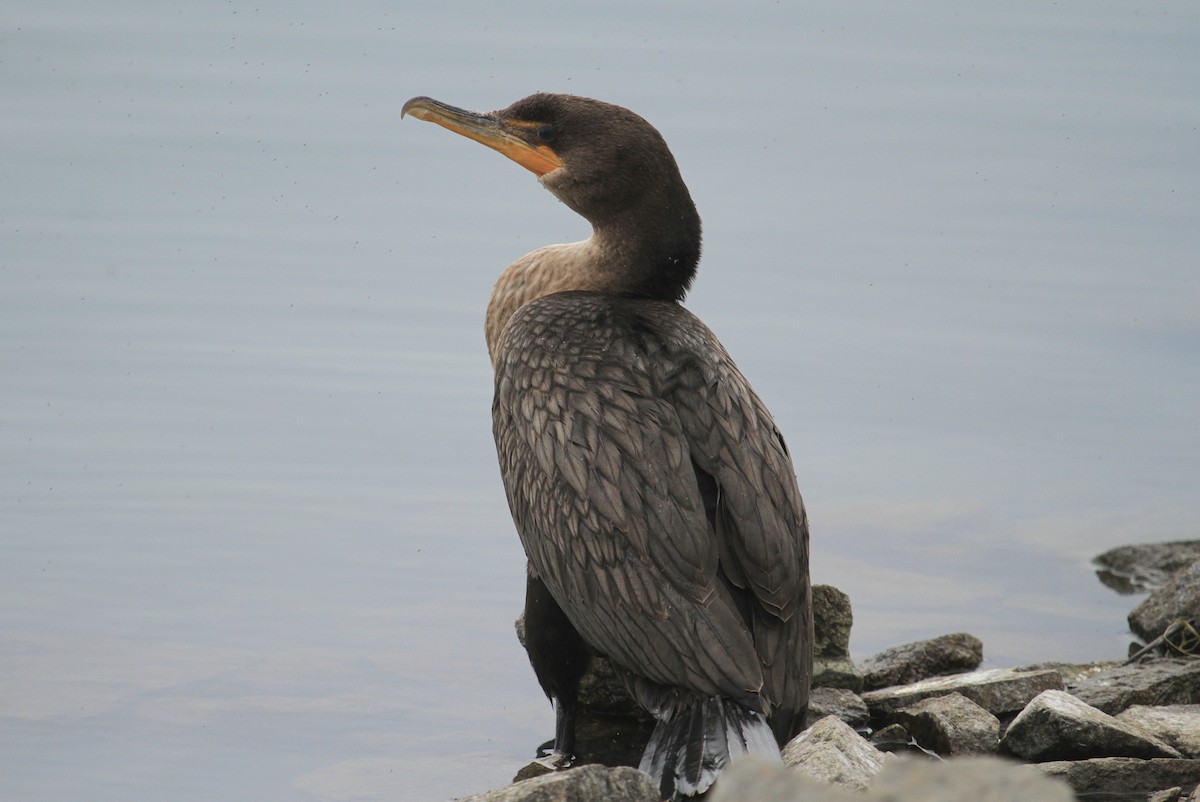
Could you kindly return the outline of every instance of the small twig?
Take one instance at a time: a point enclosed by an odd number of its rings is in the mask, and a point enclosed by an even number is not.
[[[1164,644],[1178,653],[1189,656],[1197,654],[1200,650],[1200,634],[1190,622],[1184,619],[1179,619],[1170,623],[1161,635],[1152,640],[1141,649],[1132,655],[1123,665],[1129,665],[1137,661],[1156,648]],[[1177,641],[1170,640],[1175,634],[1179,634]]]

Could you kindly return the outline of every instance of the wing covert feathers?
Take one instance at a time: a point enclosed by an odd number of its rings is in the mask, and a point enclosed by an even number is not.
[[[574,292],[546,296],[521,308],[510,320],[497,346],[493,423],[502,474],[516,526],[533,567],[590,646],[649,687],[662,686],[707,697],[724,696],[766,715],[774,705],[792,709],[807,703],[802,664],[809,648],[803,619],[808,615],[807,525],[789,454],[768,412],[711,332],[678,304]]]

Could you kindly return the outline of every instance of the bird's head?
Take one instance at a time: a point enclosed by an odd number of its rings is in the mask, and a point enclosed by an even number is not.
[[[537,175],[541,183],[558,198],[595,225],[601,225],[624,212],[641,209],[646,204],[679,204],[678,193],[687,194],[673,157],[659,132],[641,117],[620,106],[574,95],[539,93],[525,98],[499,111],[487,113],[471,112],[422,96],[405,102],[401,112],[439,125],[495,149]]]
[[[474,113],[421,96],[405,102],[401,113],[429,121],[493,148],[535,173],[544,187],[591,223],[605,269],[622,269],[622,280],[612,288],[631,295],[682,300],[694,276],[700,255],[701,221],[671,153],[659,132],[644,119],[623,107],[573,95],[539,93],[529,96],[498,112]]]

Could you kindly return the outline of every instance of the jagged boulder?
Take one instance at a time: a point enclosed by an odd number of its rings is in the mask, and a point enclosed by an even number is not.
[[[1122,722],[1062,691],[1048,690],[1033,699],[1010,724],[1001,743],[1007,751],[1034,762],[1123,756],[1144,758],[1181,757],[1177,750],[1134,725]]]
[[[1000,723],[995,716],[958,692],[942,696],[929,698],[894,712],[894,718],[923,747],[943,756],[971,754],[987,754],[995,752],[999,743]]]
[[[865,789],[883,765],[886,755],[878,750],[848,725],[835,716],[828,716],[793,738],[783,749],[782,754],[785,765],[810,778],[834,785],[860,790]]]

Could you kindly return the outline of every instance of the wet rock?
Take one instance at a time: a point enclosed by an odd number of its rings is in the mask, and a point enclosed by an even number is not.
[[[1009,725],[1001,744],[1006,750],[1025,759],[1038,762],[1120,756],[1145,758],[1180,757],[1179,752],[1136,726],[1122,722],[1062,691],[1048,690],[1036,697]]]
[[[1180,619],[1191,622],[1193,626],[1200,626],[1200,559],[1174,574],[1164,585],[1151,593],[1127,616],[1130,629],[1139,637],[1148,642],[1162,635],[1171,623]]]
[[[814,624],[813,670],[812,681],[813,687],[838,687],[858,692],[862,690],[862,676],[850,658],[849,641],[853,618],[849,597],[835,587],[827,585],[814,585],[812,589]]]
[[[658,802],[660,795],[648,775],[629,767],[608,768],[598,765],[588,765],[522,781],[503,788],[464,798],[458,802],[576,802],[580,800],[612,800],[616,802]]]
[[[1096,557],[1094,562],[1099,568],[1097,575],[1105,585],[1123,594],[1143,592],[1162,586],[1176,572],[1200,559],[1200,540],[1123,546],[1112,549]]]
[[[983,645],[979,639],[967,633],[954,633],[886,649],[863,662],[861,667],[865,689],[870,690],[915,682],[929,678],[970,671],[979,667],[983,657]]]
[[[893,712],[927,698],[958,692],[997,717],[1018,711],[1043,690],[1063,688],[1062,676],[1053,670],[1023,671],[1010,669],[995,669],[985,671],[932,679],[908,685],[866,692],[863,697],[874,718],[889,721]]]
[[[1124,710],[1116,717],[1119,721],[1139,727],[1180,752],[1184,757],[1200,759],[1200,704],[1157,707],[1135,705]]]
[[[1024,767],[993,757],[976,756],[954,758],[942,761],[908,758],[890,760],[877,777],[865,799],[876,802],[996,802],[1073,802],[1074,796],[1064,782],[1035,774]]]
[[[810,694],[808,717],[809,725],[829,715],[833,715],[855,728],[866,726],[869,720],[869,712],[865,703],[857,693],[841,688],[813,688]]]
[[[896,711],[894,719],[905,728],[921,746],[943,756],[971,754],[987,754],[995,752],[999,743],[1000,723],[995,716],[958,692],[926,699]]]
[[[1183,658],[1157,658],[1126,666],[1118,666],[1100,671],[1070,687],[1073,696],[1113,716],[1134,704],[1158,706],[1195,703],[1200,685],[1200,660]]]
[[[1151,793],[1175,787],[1192,788],[1200,782],[1200,760],[1162,758],[1156,759],[1142,759],[1126,757],[1111,757],[1074,761],[1058,761],[1035,764],[1026,769],[1065,780],[1078,796],[1090,795],[1107,800],[1141,800]]]
[[[858,790],[865,790],[883,765],[886,756],[836,716],[828,716],[793,738],[782,750],[784,763],[798,772],[818,781]]]
[[[710,802],[800,802],[819,800],[823,802],[862,802],[862,795],[833,787],[828,784],[805,776],[798,772],[758,758],[749,757],[734,762],[715,784]]]

